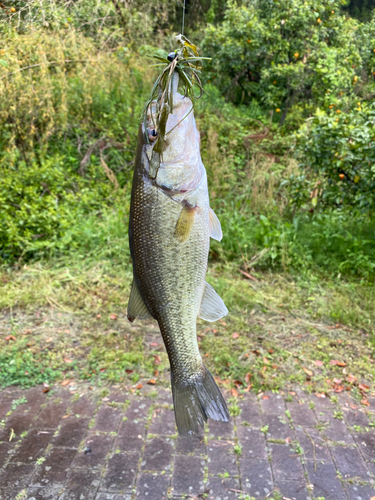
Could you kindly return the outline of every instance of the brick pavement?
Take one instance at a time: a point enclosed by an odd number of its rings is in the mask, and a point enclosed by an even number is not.
[[[371,408],[363,408],[346,394],[340,394],[335,402],[299,392],[295,395],[269,393],[262,395],[246,394],[231,403],[232,420],[228,425],[211,421],[199,437],[189,439],[177,437],[169,390],[161,388],[135,394],[112,388],[91,390],[85,386],[56,387],[45,394],[41,386],[26,390],[11,388],[0,392],[0,500],[153,500],[189,498],[219,500],[244,499],[305,500],[312,499],[339,500],[369,500],[375,496],[375,401],[369,399]]]

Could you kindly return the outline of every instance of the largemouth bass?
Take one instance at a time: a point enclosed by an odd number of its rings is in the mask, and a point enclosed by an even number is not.
[[[152,317],[157,320],[168,353],[171,369],[171,381],[176,423],[180,435],[189,435],[197,432],[208,418],[228,422],[229,414],[225,401],[211,374],[204,365],[198,348],[196,326],[197,317],[213,322],[228,313],[223,301],[205,280],[210,242],[210,237],[220,240],[222,236],[220,222],[210,207],[206,173],[200,154],[200,137],[196,125],[190,99],[179,94],[175,83],[173,90],[173,111],[166,120],[165,139],[161,156],[153,151],[157,135],[149,112],[147,127],[140,125],[132,190],[129,229],[130,250],[133,261],[134,277],[128,307],[128,317],[131,322],[136,318]]]

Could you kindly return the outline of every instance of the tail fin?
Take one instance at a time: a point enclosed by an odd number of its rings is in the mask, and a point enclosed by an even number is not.
[[[224,399],[210,372],[203,365],[203,371],[187,382],[177,382],[174,380],[173,373],[171,373],[171,381],[176,423],[180,436],[188,436],[199,432],[199,426],[204,427],[204,423],[209,418],[219,421],[229,422],[229,413]]]

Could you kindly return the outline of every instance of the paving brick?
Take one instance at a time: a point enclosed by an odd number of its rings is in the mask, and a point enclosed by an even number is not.
[[[299,425],[303,427],[309,427],[309,428],[313,427],[317,424],[317,420],[314,412],[309,406],[309,401],[305,400],[306,401],[302,404],[295,400],[292,402],[287,402],[287,409],[290,411],[292,420],[294,425]]]
[[[364,410],[360,409],[355,410],[353,409],[348,409],[342,413],[344,413],[344,419],[345,423],[349,426],[358,426],[365,427],[369,425],[369,419],[367,415]]]
[[[105,490],[111,492],[121,492],[130,493],[135,482],[139,459],[139,454],[135,453],[115,453],[108,461],[107,469],[101,487]]]
[[[362,458],[360,454],[356,448],[337,446],[331,448],[332,453],[334,457],[336,464],[336,469],[340,472],[344,479],[353,478],[357,477],[367,481],[371,480],[370,472],[368,470],[365,463]]]
[[[93,398],[86,395],[82,395],[78,400],[73,402],[71,405],[71,413],[74,415],[78,415],[82,416],[91,417],[95,411],[97,405],[96,404],[95,400]]]
[[[268,460],[259,460],[239,459],[240,467],[242,490],[251,496],[253,496],[258,499],[263,498],[273,490],[273,484],[270,465]]]
[[[0,428],[0,441],[8,441],[13,428],[13,436],[12,441],[16,441],[20,440],[20,435],[29,429],[35,416],[34,414],[22,413],[13,412],[11,416],[7,418],[4,427]]]
[[[55,446],[61,446],[69,448],[77,448],[87,432],[88,426],[90,419],[88,418],[76,418],[74,415],[62,420],[61,427],[56,437],[53,438],[52,443]]]
[[[139,400],[132,400],[126,412],[126,416],[130,421],[139,420],[144,420],[148,418],[149,411],[151,406],[153,402],[149,400],[143,400],[145,399]]]
[[[15,445],[14,443],[10,443],[4,442],[5,443],[0,443],[0,470],[6,462],[10,459],[12,458],[14,446]]]
[[[9,464],[4,470],[1,474],[0,491],[0,500],[11,500],[15,499],[20,492],[27,487],[29,481],[34,469],[32,466],[16,464]]]
[[[46,402],[48,398],[48,393],[44,393],[42,388],[39,386],[37,386],[27,390],[24,394],[25,399],[26,398],[27,402],[23,404],[18,407],[21,411],[26,411],[30,413],[38,413],[42,404]]]
[[[174,410],[167,409],[161,408],[155,408],[152,415],[152,420],[149,429],[149,433],[153,434],[164,435],[173,435],[177,433],[175,422],[175,417]]]
[[[232,418],[229,422],[214,421],[210,419],[208,422],[208,430],[210,438],[233,439],[234,437],[234,423]]]
[[[52,431],[48,432],[48,431],[41,433],[36,429],[32,429],[28,434],[22,441],[19,447],[15,452],[11,460],[13,462],[19,462],[31,465],[33,463],[42,456],[44,451],[47,446],[53,435]]]
[[[176,442],[176,452],[180,454],[184,454],[205,455],[206,453],[206,447],[204,443],[204,436],[190,437],[184,437],[178,436]]]
[[[222,474],[226,472],[233,476],[237,476],[239,472],[236,457],[233,450],[233,444],[229,443],[225,441],[209,441],[207,446],[208,462],[208,468],[209,474],[215,475]]]
[[[95,500],[132,500],[132,495],[130,494],[123,494],[125,495],[119,494],[115,494],[107,492],[101,492],[96,496]]]
[[[186,494],[193,495],[197,495],[204,490],[203,478],[204,476],[204,462],[200,457],[177,455],[175,458],[172,481],[173,495],[179,495]]]
[[[7,413],[12,410],[12,402],[9,398],[8,400],[2,401],[0,399],[0,421],[6,418]]]
[[[47,403],[46,407],[42,409],[35,422],[33,422],[33,427],[40,429],[56,429],[60,423],[61,420],[64,415],[69,404],[69,400],[64,399],[60,401],[60,398],[55,397]]]
[[[282,481],[280,480],[275,483],[276,488],[280,491],[282,498],[286,498],[289,500],[311,500],[311,493],[307,490],[306,485],[304,481]]]
[[[119,409],[107,406],[103,406],[99,408],[99,409],[96,415],[95,421],[95,425],[92,430],[96,431],[105,432],[117,432],[121,419],[123,415]]]
[[[68,476],[68,479],[66,483],[64,492],[58,500],[94,500],[96,492],[100,482],[100,471],[87,469],[77,469],[71,471]]]
[[[313,487],[313,493],[314,497],[323,497],[327,500],[347,500],[347,495],[340,481],[337,477],[336,469],[334,465],[319,461],[315,462],[310,461],[305,463],[308,473],[310,483]]]
[[[355,435],[355,440],[358,447],[360,451],[364,457],[366,461],[371,461],[375,460],[375,433],[372,431],[369,432]]]
[[[95,433],[91,433],[86,436],[85,440],[85,444],[86,448],[90,448],[90,452],[81,451],[76,455],[74,463],[74,467],[93,468],[103,467],[107,455],[110,451],[112,447],[114,441],[114,437],[110,435],[106,434],[102,434],[96,435]]]
[[[130,494],[123,494],[125,495],[119,494],[115,494],[107,492],[102,492],[98,493],[95,499],[96,500],[132,500],[132,495]]]
[[[329,439],[334,442],[337,442],[349,444],[354,444],[354,440],[348,428],[343,420],[332,418],[329,426],[325,428],[324,433],[327,437]]]
[[[375,496],[375,486],[372,484],[361,484],[363,485],[355,484],[347,484],[346,487],[347,492],[350,500],[368,500]]]
[[[265,399],[262,397],[259,399],[262,412],[264,413],[277,415],[281,416],[285,414],[286,408],[284,400],[281,394],[272,393],[271,391],[266,391],[264,395],[269,399]]]
[[[150,473],[142,473],[139,477],[137,483],[137,497],[141,500],[147,499],[148,500],[163,500],[167,498],[168,488],[170,484],[171,479],[168,474],[158,475]]]
[[[240,489],[240,483],[239,479],[235,478],[210,477],[205,485],[205,490],[208,489],[208,496],[209,500],[234,500],[238,498]]]
[[[38,469],[33,479],[33,486],[44,486],[55,483],[62,484],[66,478],[67,474],[75,456],[76,450],[60,448],[53,448],[43,463]]]
[[[26,499],[29,500],[54,500],[59,499],[63,491],[63,484],[52,484],[45,487],[28,487]]]
[[[302,447],[305,459],[309,460],[332,461],[331,455],[328,448],[326,439],[324,437],[318,430],[314,429],[303,429],[300,427],[295,428],[295,436],[297,441],[300,445]]]
[[[122,451],[136,451],[140,452],[144,446],[144,442],[146,431],[145,424],[146,422],[142,421],[137,423],[131,422],[126,422],[118,436],[116,440],[116,448],[118,448]]]
[[[141,466],[143,470],[153,471],[157,471],[170,470],[172,462],[172,456],[173,448],[171,442],[166,439],[168,438],[161,438],[157,437],[147,441],[144,452]]]
[[[275,479],[282,480],[302,480],[304,473],[300,457],[292,448],[285,444],[271,444],[269,448],[272,456],[272,467]]]
[[[238,405],[241,411],[240,415],[235,419],[240,422],[244,421],[248,422],[251,426],[256,427],[260,427],[262,424],[260,409],[258,401],[255,395],[251,394],[247,394],[244,398],[238,401]]]
[[[237,434],[239,442],[242,447],[242,454],[243,458],[252,458],[263,459],[267,458],[266,447],[266,442],[264,433],[257,429],[240,425],[237,429]]]
[[[267,438],[277,439],[281,439],[285,440],[288,437],[292,438],[293,432],[288,423],[286,423],[287,418],[284,414],[283,418],[273,414],[264,414],[263,417],[264,424],[268,426],[267,433]]]

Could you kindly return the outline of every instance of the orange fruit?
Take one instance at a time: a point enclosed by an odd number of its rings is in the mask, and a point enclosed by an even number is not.
[[[321,19],[319,17],[317,20],[317,23],[321,23]]]
[[[278,113],[281,111],[280,108],[277,108],[276,111]]]
[[[343,179],[345,178],[345,174],[339,174],[340,179],[344,180]]]

